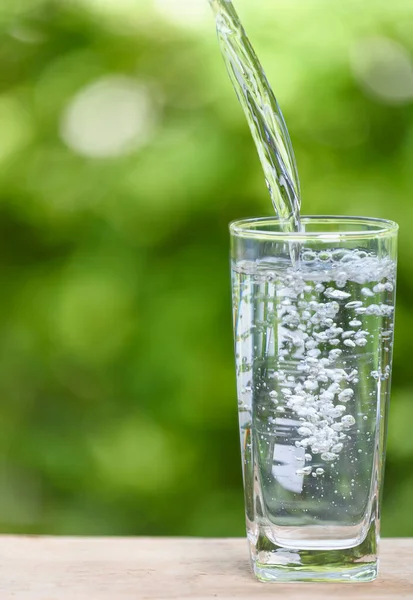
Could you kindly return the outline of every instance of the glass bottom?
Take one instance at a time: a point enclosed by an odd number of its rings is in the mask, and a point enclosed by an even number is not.
[[[304,583],[309,582],[333,582],[346,583],[369,582],[376,579],[378,572],[378,560],[370,563],[356,564],[351,567],[347,566],[340,568],[335,565],[326,565],[310,567],[276,566],[268,565],[253,561],[253,572],[259,581],[267,583],[274,582],[285,583],[300,582]]]
[[[250,553],[253,572],[259,581],[266,582],[347,582],[351,583],[372,581],[376,579],[378,572],[377,546],[378,536],[375,523],[373,521],[363,541],[355,546],[338,548],[333,546],[328,549],[300,549],[289,546],[288,548],[275,543],[268,537],[268,529],[261,528],[258,537],[253,536],[251,530],[248,536],[250,544]]]

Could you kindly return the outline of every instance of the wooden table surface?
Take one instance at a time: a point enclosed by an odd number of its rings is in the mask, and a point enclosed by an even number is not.
[[[378,580],[374,583],[340,584],[261,584],[253,578],[249,569],[246,541],[241,539],[132,538],[69,538],[0,536],[0,600],[147,600],[180,599],[203,600],[216,598],[220,600],[274,598],[285,600],[351,600],[413,598],[413,539],[386,539],[381,542],[381,572]]]

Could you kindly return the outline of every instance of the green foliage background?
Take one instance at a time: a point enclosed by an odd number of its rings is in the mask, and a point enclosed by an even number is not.
[[[14,0],[0,4],[0,431],[0,530],[7,531],[90,534],[244,535],[234,378],[228,264],[228,221],[272,211],[250,135],[227,78],[219,52],[210,15],[180,25],[149,0]],[[398,316],[383,523],[384,535],[413,535],[412,409],[413,257],[413,112],[411,103],[389,104],[368,91],[355,79],[349,57],[358,39],[385,35],[413,53],[413,10],[409,1],[238,0],[238,5],[287,118],[300,169],[305,214],[359,214],[390,218],[401,223]],[[157,123],[145,145],[110,158],[86,157],[64,143],[61,133],[62,115],[83,87],[110,75],[122,75],[144,83],[151,94]]]

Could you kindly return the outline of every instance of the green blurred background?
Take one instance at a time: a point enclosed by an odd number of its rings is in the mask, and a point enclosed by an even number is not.
[[[243,535],[244,527],[234,377],[228,263],[228,221],[240,217],[272,213],[255,150],[220,57],[207,0],[2,0],[0,9],[0,286],[0,531],[64,534]],[[290,129],[301,173],[304,213],[373,215],[401,222],[398,316],[383,523],[384,535],[413,535],[413,408],[412,336],[413,254],[413,9],[410,1],[238,0],[238,7],[276,91]]]

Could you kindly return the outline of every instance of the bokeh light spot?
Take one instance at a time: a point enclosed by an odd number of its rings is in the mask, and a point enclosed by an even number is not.
[[[361,86],[368,92],[383,103],[392,104],[401,104],[409,102],[413,99],[413,65],[407,50],[401,45],[390,39],[382,37],[373,37],[360,40],[354,45],[351,51],[351,64],[354,75]]]
[[[209,13],[209,9],[207,0],[154,0],[154,4],[156,11],[167,20],[184,28],[198,26],[208,21]]]
[[[145,145],[152,138],[157,120],[158,112],[154,101],[147,87],[130,77],[122,76],[109,76],[94,82],[80,90],[69,103],[62,116],[60,129],[61,137],[68,147],[77,153],[85,156],[101,158],[118,156],[127,154]]]

